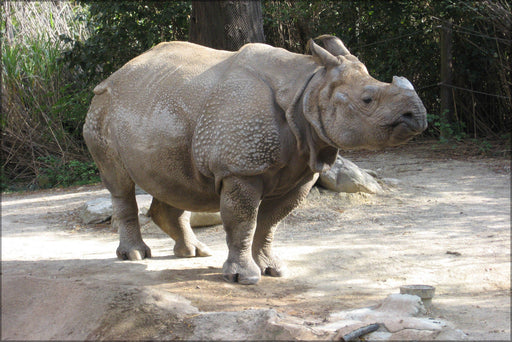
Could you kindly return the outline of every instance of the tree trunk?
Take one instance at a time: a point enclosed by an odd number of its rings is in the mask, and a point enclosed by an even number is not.
[[[447,22],[443,22],[441,30],[440,42],[441,48],[441,89],[440,87],[441,111],[440,119],[441,125],[440,130],[441,138],[450,139],[453,132],[451,127],[454,122],[454,112],[453,89],[451,87],[453,83],[452,49],[452,25],[451,20]]]
[[[217,49],[236,51],[246,43],[259,42],[264,42],[263,23],[261,5],[261,0],[256,1],[192,1],[192,9],[189,40],[191,42]]]

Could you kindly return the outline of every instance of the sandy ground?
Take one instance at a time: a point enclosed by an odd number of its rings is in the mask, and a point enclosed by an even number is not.
[[[504,159],[452,159],[437,156],[429,147],[415,143],[408,147],[376,153],[348,153],[344,155],[361,167],[374,170],[385,181],[386,192],[380,195],[338,194],[314,189],[305,203],[282,222],[275,240],[276,250],[288,265],[290,275],[285,278],[264,277],[256,286],[244,286],[223,282],[220,268],[228,253],[222,226],[196,229],[197,236],[213,250],[213,256],[205,258],[179,259],[172,255],[173,241],[151,224],[143,226],[143,237],[152,250],[153,258],[141,261],[120,261],[116,259],[117,235],[108,224],[84,226],[78,220],[78,208],[87,200],[109,195],[100,185],[68,189],[2,195],[2,310],[1,339],[28,340],[138,339],[187,338],[192,328],[188,322],[196,307],[200,311],[239,311],[251,308],[272,308],[281,313],[320,322],[333,312],[373,305],[406,284],[428,284],[437,287],[430,316],[450,321],[472,340],[510,340],[510,271],[510,163]],[[177,315],[159,315],[143,303],[134,303],[134,294],[143,291],[172,295],[185,301],[183,307],[168,298],[166,303]]]

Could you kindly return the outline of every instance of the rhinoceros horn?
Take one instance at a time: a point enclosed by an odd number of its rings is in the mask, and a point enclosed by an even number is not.
[[[322,35],[316,38],[323,42],[322,43],[327,51],[328,51],[335,56],[343,56],[350,55],[350,53],[341,40],[337,37],[329,35]]]
[[[393,76],[392,84],[400,88],[411,90],[414,90],[414,88],[410,81],[405,78],[406,77]]]

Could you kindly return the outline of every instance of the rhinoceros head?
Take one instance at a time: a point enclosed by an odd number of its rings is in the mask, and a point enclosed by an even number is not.
[[[310,40],[309,47],[315,60],[324,68],[320,76],[314,78],[309,92],[304,98],[304,115],[322,140],[338,148],[363,148],[376,149],[401,144],[425,130],[427,125],[425,108],[410,82],[406,78],[394,76],[391,83],[381,82],[370,76],[364,64],[351,54],[338,37],[326,36],[317,37],[323,42],[324,49]]]

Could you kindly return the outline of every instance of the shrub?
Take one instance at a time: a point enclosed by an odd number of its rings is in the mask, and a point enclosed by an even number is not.
[[[72,33],[86,36],[84,27],[74,24],[77,8],[66,2],[7,2],[3,4],[2,38],[1,42],[2,58],[2,119],[0,123],[2,130],[2,186],[8,183],[34,184],[38,175],[45,166],[45,158],[56,156],[65,162],[72,160],[88,161],[80,134],[83,115],[77,109],[85,104],[76,102],[71,89],[77,85],[69,86],[72,76],[65,67],[60,58],[66,44],[59,39],[59,35]]]

